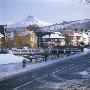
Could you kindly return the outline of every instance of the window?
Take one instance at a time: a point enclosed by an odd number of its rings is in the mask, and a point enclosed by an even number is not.
[[[73,37],[69,37],[71,41],[72,39],[73,41]]]

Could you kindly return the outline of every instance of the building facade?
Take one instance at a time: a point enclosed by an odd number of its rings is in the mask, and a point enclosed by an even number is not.
[[[53,32],[55,33],[51,33],[51,35],[46,35],[42,37],[43,41],[44,48],[45,47],[49,48],[48,47],[50,48],[58,46],[64,46],[65,44],[65,37],[59,32]]]
[[[21,32],[19,33],[19,37],[23,38],[23,40],[22,40],[24,44],[24,46],[27,46],[31,48],[37,48],[37,36],[35,32],[33,31],[24,31],[26,32]]]
[[[70,45],[68,46],[72,45],[70,46],[77,46],[79,45],[83,42],[84,38],[83,40],[83,35],[79,32],[72,30],[65,30],[66,36],[66,45]]]

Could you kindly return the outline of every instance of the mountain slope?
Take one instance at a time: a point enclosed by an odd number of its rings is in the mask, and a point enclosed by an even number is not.
[[[61,31],[65,28],[66,29],[73,29],[71,30],[77,29],[82,30],[80,29],[86,30],[90,30],[90,19],[83,19],[85,20],[81,20],[69,21],[70,22],[65,21],[61,23],[58,24],[54,24],[49,26],[43,27],[42,31],[47,31],[52,32],[57,31]]]
[[[41,27],[42,26],[44,26],[51,25],[51,24],[40,20],[34,17],[29,15],[29,16],[24,19],[23,20],[9,26],[7,27],[9,28],[13,28],[22,27],[26,27],[30,25],[37,25]]]

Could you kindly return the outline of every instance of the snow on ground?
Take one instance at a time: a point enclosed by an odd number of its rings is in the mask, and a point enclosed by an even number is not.
[[[79,74],[84,75],[88,75],[88,72],[86,71],[81,71],[83,72],[79,72]]]
[[[0,65],[5,64],[15,63],[19,63],[23,61],[23,59],[24,58],[20,57],[10,54],[0,54]]]
[[[12,54],[0,54],[0,79],[3,77],[11,75],[13,72],[13,75],[15,71],[21,69],[22,65],[23,57],[16,56]]]
[[[82,72],[77,73],[83,76],[83,78],[90,79],[90,72],[86,71],[82,71]]]
[[[86,48],[84,48],[84,52],[90,52],[90,49]]]
[[[49,59],[47,62],[43,62],[34,64],[30,64],[28,65],[24,68],[22,67],[22,63],[21,63],[23,58],[21,57],[15,56],[11,54],[0,54],[0,65],[1,63],[0,68],[0,80],[2,80],[9,77],[10,76],[16,75],[24,72],[38,68],[43,67],[47,65],[53,64],[59,62],[63,60],[66,60],[70,58],[70,59],[78,56],[82,56],[84,54],[88,53],[90,50],[85,49],[83,53],[75,54],[77,55],[72,55],[68,57],[64,56],[62,59],[61,57],[57,59],[51,60],[53,59]]]

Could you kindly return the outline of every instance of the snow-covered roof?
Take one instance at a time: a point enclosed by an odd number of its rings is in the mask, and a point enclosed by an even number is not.
[[[46,35],[41,38],[50,38],[50,35]]]
[[[57,34],[62,35],[60,32],[54,32],[54,34]]]
[[[51,33],[50,38],[66,38],[61,35],[57,34],[52,34]]]
[[[60,32],[53,32],[55,33],[51,33],[51,35],[46,35],[41,38],[66,38],[63,36],[62,35]]]

